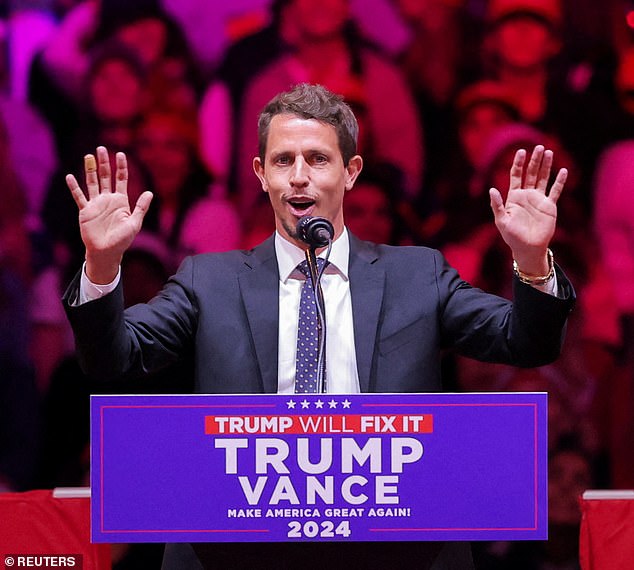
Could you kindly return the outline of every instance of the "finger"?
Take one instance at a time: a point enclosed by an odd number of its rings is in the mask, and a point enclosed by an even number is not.
[[[128,172],[126,155],[122,152],[117,152],[116,155],[115,191],[119,193],[127,194]]]
[[[544,150],[543,158],[541,166],[536,185],[537,189],[545,193],[547,188],[553,162],[553,152],[550,150]]]
[[[97,149],[97,160],[98,176],[101,189],[102,192],[112,192],[111,172],[110,159],[106,148],[100,145]]]
[[[560,169],[548,195],[556,204],[563,190],[568,174],[568,170],[565,168]]]
[[[499,191],[492,187],[489,191],[490,203],[493,214],[496,221],[500,219],[505,213],[505,209],[503,200],[501,195]]]
[[[68,174],[65,179],[67,185],[71,192],[72,197],[80,210],[85,207],[88,202],[85,196],[83,191],[79,185],[76,179],[72,174]]]
[[[528,189],[536,188],[536,184],[541,168],[542,161],[544,153],[544,145],[536,145],[533,151],[527,167],[524,187]]]
[[[97,162],[93,154],[87,154],[84,158],[84,166],[86,183],[89,200],[99,195],[99,185],[97,175]]]
[[[135,206],[134,210],[131,215],[138,227],[140,228],[143,220],[148,210],[153,197],[152,192],[148,191],[144,191],[139,197]]]
[[[516,189],[520,189],[522,186],[522,177],[523,169],[526,157],[526,153],[525,149],[519,149],[516,153],[514,157],[513,163],[510,172],[510,190]]]

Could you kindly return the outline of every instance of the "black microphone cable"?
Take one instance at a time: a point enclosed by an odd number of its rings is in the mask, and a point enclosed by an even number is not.
[[[318,351],[317,374],[317,388],[319,393],[325,393],[327,389],[326,360],[326,328],[325,301],[320,284],[325,269],[329,262],[334,234],[334,229],[331,223],[325,218],[305,216],[297,222],[297,232],[300,238],[310,246],[305,253],[316,303],[318,323]],[[316,248],[327,247],[322,268],[318,270],[316,255]]]

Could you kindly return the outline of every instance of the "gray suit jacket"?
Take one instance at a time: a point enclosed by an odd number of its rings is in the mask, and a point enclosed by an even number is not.
[[[574,304],[574,291],[565,276],[558,270],[559,298],[547,295],[516,281],[513,302],[485,293],[463,282],[437,251],[420,247],[393,247],[362,242],[351,236],[349,273],[359,379],[362,392],[424,392],[440,390],[440,349],[451,348],[469,357],[524,366],[537,366],[553,361],[559,353],[567,316]],[[124,310],[121,286],[105,297],[78,307],[70,306],[78,292],[78,276],[65,294],[66,309],[75,333],[80,362],[85,371],[94,377],[111,378],[157,371],[185,356],[193,360],[195,392],[203,393],[276,393],[277,382],[279,278],[273,237],[252,250],[189,257],[153,301]],[[168,545],[163,568],[200,568],[199,558],[209,568],[344,568],[388,568],[405,564],[411,568],[459,569],[472,567],[469,549],[464,544],[436,543],[351,543],[300,545]]]

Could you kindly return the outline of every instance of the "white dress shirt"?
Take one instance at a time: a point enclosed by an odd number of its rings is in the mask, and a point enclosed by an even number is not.
[[[345,227],[342,235],[333,242],[329,263],[324,272],[321,281],[325,305],[326,321],[326,388],[328,393],[359,393],[360,389],[355,352],[353,317],[348,273],[349,253],[349,238]],[[307,278],[296,268],[305,258],[304,251],[283,238],[280,234],[275,234],[275,248],[280,277],[279,300],[278,393],[292,394],[294,390],[299,307],[302,287]],[[324,258],[325,251],[318,256]]]

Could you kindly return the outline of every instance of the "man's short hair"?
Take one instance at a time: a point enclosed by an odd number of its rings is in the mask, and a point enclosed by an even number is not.
[[[260,114],[258,122],[258,150],[260,159],[264,162],[269,129],[272,118],[277,115],[286,114],[295,115],[305,119],[313,119],[333,126],[336,132],[339,146],[344,165],[357,153],[358,123],[349,105],[345,103],[342,96],[333,93],[321,85],[314,85],[302,82],[289,91],[283,92],[277,95],[268,103]]]

